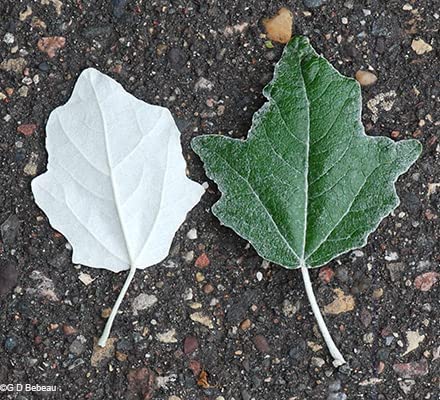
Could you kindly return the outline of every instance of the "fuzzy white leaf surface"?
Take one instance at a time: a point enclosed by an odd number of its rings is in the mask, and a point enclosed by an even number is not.
[[[179,131],[168,109],[143,102],[125,91],[118,82],[92,68],[83,71],[76,82],[72,95],[68,102],[51,113],[46,127],[48,159],[47,172],[32,180],[32,190],[37,204],[47,215],[52,226],[63,234],[73,247],[73,262],[97,268],[103,268],[116,272],[134,267],[142,269],[162,261],[168,254],[175,233],[184,220],[188,211],[196,205],[204,191],[201,185],[187,178],[185,160],[182,154]]]

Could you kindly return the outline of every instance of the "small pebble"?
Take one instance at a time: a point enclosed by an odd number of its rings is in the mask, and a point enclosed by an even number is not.
[[[149,295],[145,293],[142,293],[135,298],[132,303],[132,307],[133,313],[134,315],[138,315],[138,311],[140,311],[148,309],[158,302],[158,298],[154,295]]]
[[[312,357],[311,360],[311,365],[315,367],[320,368],[325,364],[325,360],[319,357]]]
[[[8,72],[14,72],[18,75],[21,75],[26,66],[27,63],[25,59],[21,57],[18,58],[10,59],[3,60],[0,64],[0,69],[1,69]],[[13,89],[7,88],[5,90],[9,97],[13,94]]]
[[[313,352],[317,352],[321,350],[322,350],[323,347],[319,344],[312,341],[308,341],[307,344],[307,345]]]
[[[38,40],[37,45],[38,49],[43,52],[47,54],[50,58],[54,58],[59,50],[63,48],[64,47],[66,43],[66,39],[64,37],[60,36],[56,36],[52,37],[43,37]]]
[[[195,309],[200,309],[202,308],[202,304],[198,302],[193,302],[189,304],[190,308]]]
[[[4,347],[6,351],[12,351],[16,348],[17,344],[17,342],[15,338],[11,337],[7,337],[4,344]]]
[[[368,344],[372,344],[374,340],[374,336],[373,333],[369,332],[371,333],[368,333],[363,335],[363,339],[364,343]]]
[[[320,268],[319,275],[320,280],[324,283],[328,284],[333,278],[335,274],[334,270],[330,267],[327,266]]]
[[[269,353],[270,349],[269,345],[266,339],[263,335],[256,335],[252,340],[256,348],[262,353]]]
[[[21,97],[27,97],[29,90],[30,89],[26,86],[24,86],[20,87],[17,91],[18,95]]]
[[[414,39],[411,44],[411,47],[417,55],[423,55],[423,54],[431,52],[433,49],[433,47],[427,43],[422,39]]]
[[[387,268],[389,272],[390,276],[392,282],[399,280],[402,274],[405,269],[405,264],[404,264],[400,262],[394,262],[386,265]]]
[[[197,272],[196,275],[196,281],[200,283],[201,282],[205,279],[205,277],[201,272]]]
[[[38,154],[34,152],[31,152],[28,163],[27,163],[23,169],[24,174],[28,176],[35,176],[37,173],[38,165],[37,160],[38,162]]]
[[[111,308],[106,308],[104,309],[103,309],[101,313],[101,317],[105,319],[109,318],[110,315],[112,310]]]
[[[271,48],[273,47],[272,41],[280,43],[286,43],[290,40],[292,36],[293,14],[289,9],[283,7],[278,10],[277,14],[270,18],[264,18],[262,22],[264,26],[266,32],[267,38],[271,40],[271,41],[266,42],[266,47]]]
[[[213,292],[214,291],[214,287],[210,284],[208,283],[203,286],[203,291],[205,294],[209,294]]]
[[[194,336],[187,336],[184,340],[183,346],[184,352],[187,355],[193,353],[199,346],[197,338]]]
[[[19,20],[21,21],[25,21],[32,13],[33,12],[31,7],[28,5],[27,5],[25,10],[24,10],[19,13]]]
[[[297,307],[293,304],[287,299],[286,298],[283,302],[283,306],[282,311],[285,317],[290,318],[294,316],[297,311]]]
[[[377,79],[376,75],[368,71],[358,70],[355,75],[356,80],[360,83],[361,86],[370,86],[376,83]]]
[[[190,315],[191,320],[192,320],[195,322],[197,322],[209,328],[209,329],[213,329],[214,327],[213,323],[209,317],[200,312],[197,312]]]
[[[436,284],[440,279],[440,273],[433,271],[429,272],[427,272],[420,275],[415,278],[414,282],[414,286],[419,290],[425,292],[431,290],[432,287],[436,285]]]
[[[177,343],[176,332],[174,328],[165,332],[156,334],[156,338],[159,342],[168,344],[173,343]]]
[[[213,83],[205,78],[201,77],[196,83],[194,87],[195,91],[195,92],[202,91],[210,91],[213,89],[214,85]]]
[[[187,288],[182,296],[184,301],[189,301],[193,299],[193,292],[191,288]]]
[[[378,300],[379,299],[383,296],[383,292],[384,292],[382,288],[378,288],[373,291],[373,295],[372,295],[374,299]]]
[[[243,320],[240,324],[239,328],[244,331],[249,329],[251,327],[252,323],[250,319],[246,319],[244,320]]]
[[[87,340],[86,339],[83,335],[79,335],[70,345],[69,348],[69,352],[75,355],[81,355],[86,349],[86,344]]]
[[[156,52],[157,56],[161,57],[161,56],[165,54],[168,48],[167,44],[161,43],[159,44],[158,44],[156,48]]]
[[[190,229],[187,233],[187,235],[186,235],[188,239],[193,240],[197,239],[198,237],[197,230],[194,228]]]
[[[77,333],[77,329],[76,329],[70,325],[64,324],[63,325],[63,331],[64,335],[69,336],[74,334]]]
[[[182,256],[185,262],[190,263],[193,261],[194,257],[194,250],[193,252],[192,250],[187,252]]]
[[[206,253],[202,253],[196,260],[195,262],[195,266],[199,268],[205,268],[210,265],[210,261]]]
[[[429,371],[428,361],[423,358],[419,361],[414,361],[406,363],[397,363],[393,365],[393,369],[397,374],[403,378],[409,379],[411,378],[423,376],[427,375]]]
[[[3,42],[7,44],[13,44],[15,40],[15,38],[13,34],[8,32],[8,33],[5,34],[3,38]]]
[[[38,67],[40,71],[45,72],[49,71],[50,67],[48,63],[47,62],[43,62],[39,64]]]

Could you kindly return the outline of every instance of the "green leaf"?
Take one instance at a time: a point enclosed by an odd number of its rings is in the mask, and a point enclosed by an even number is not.
[[[248,138],[244,141],[216,135],[207,135],[195,138],[192,143],[193,150],[203,159],[207,175],[217,183],[222,194],[221,198],[213,207],[213,212],[221,222],[249,241],[263,258],[288,268],[297,268],[301,266],[320,267],[341,254],[364,245],[368,236],[399,203],[394,185],[397,178],[411,166],[421,153],[421,144],[415,140],[394,142],[388,138],[366,136],[361,121],[361,90],[357,82],[338,73],[326,59],[316,53],[306,38],[297,36],[289,42],[276,68],[273,80],[262,91],[268,100],[254,116]]]

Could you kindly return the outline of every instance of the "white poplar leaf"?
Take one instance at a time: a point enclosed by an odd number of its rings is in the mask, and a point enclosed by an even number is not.
[[[32,190],[37,204],[46,213],[53,228],[63,233],[73,248],[72,262],[115,272],[130,269],[129,282],[136,270],[156,264],[167,257],[175,233],[184,220],[188,211],[196,205],[204,191],[203,187],[185,176],[186,164],[182,152],[179,131],[168,109],[143,102],[125,91],[118,82],[91,67],[81,73],[75,85],[72,96],[66,104],[57,108],[51,113],[46,127],[48,159],[47,172],[32,180]]]

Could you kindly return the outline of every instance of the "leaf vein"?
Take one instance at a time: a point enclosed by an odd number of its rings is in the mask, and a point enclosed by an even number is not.
[[[276,230],[280,238],[282,239],[286,246],[299,261],[300,258],[290,245],[286,238],[282,233],[278,225],[274,219],[272,215],[262,201],[258,194],[253,188],[249,181],[242,176],[228,161],[227,159],[223,157],[220,153],[213,153],[215,154],[224,161],[227,166],[242,180],[246,183],[249,188],[251,192],[260,204],[272,223]]]

